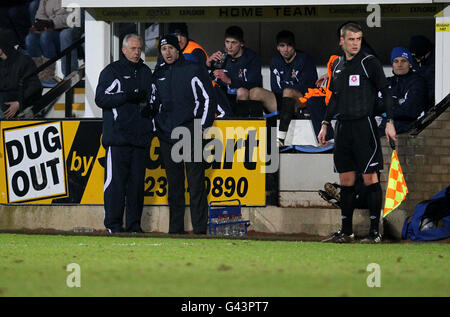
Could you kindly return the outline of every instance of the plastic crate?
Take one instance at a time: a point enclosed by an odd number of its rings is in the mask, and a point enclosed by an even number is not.
[[[250,224],[250,221],[248,220],[231,221],[224,223],[213,223],[213,219],[226,216],[237,215],[241,214],[241,203],[239,199],[230,199],[232,200],[216,201],[211,201],[209,204],[209,217],[208,226],[210,235],[217,235],[217,228],[221,226],[229,226],[237,224],[244,224],[245,232],[244,230],[244,235],[248,234],[247,233],[247,228]],[[222,204],[225,203],[230,203],[234,202],[237,204]]]

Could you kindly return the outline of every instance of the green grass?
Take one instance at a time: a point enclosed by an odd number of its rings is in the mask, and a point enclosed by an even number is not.
[[[325,244],[316,242],[162,238],[37,235],[0,234],[0,296],[183,296],[242,296],[257,297],[282,296],[288,297],[309,296],[450,296],[450,276],[447,271],[450,266],[450,243],[406,243],[371,245],[352,244],[348,245]],[[381,268],[381,288],[369,288],[365,282],[369,274],[366,270],[369,263],[378,263]],[[69,263],[78,263],[81,269],[81,288],[68,288],[65,280],[71,272],[65,271]]]

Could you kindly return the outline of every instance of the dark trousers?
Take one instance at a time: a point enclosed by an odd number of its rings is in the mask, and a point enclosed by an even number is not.
[[[193,159],[189,162],[173,162],[171,155],[171,151],[172,145],[160,138],[160,153],[165,167],[168,183],[168,197],[170,214],[169,231],[170,234],[181,234],[185,233],[184,228],[184,219],[186,202],[185,201],[185,169],[187,178],[190,197],[190,207],[192,223],[194,234],[206,234],[208,215],[208,207],[205,183],[205,172],[203,162],[194,162]],[[193,158],[193,152],[190,157]]]
[[[134,147],[130,146],[108,146],[106,150],[105,180],[104,191],[104,198],[105,216],[104,223],[105,227],[113,232],[119,232],[123,231],[123,222],[124,208],[126,208],[126,226],[125,231],[130,232],[141,232],[140,226],[143,206],[144,192],[145,164],[145,148]]]

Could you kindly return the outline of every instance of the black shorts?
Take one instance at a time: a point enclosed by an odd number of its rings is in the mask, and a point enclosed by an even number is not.
[[[337,121],[336,125],[335,134],[334,163],[338,173],[354,171],[366,174],[378,171],[383,169],[383,159],[377,125],[373,118],[366,117],[361,119],[355,120]]]

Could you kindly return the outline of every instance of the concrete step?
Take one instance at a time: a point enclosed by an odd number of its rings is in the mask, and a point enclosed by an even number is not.
[[[103,223],[104,215],[103,205],[88,206],[84,205],[76,206],[58,206],[26,205],[0,205],[0,230],[28,230],[47,229],[61,231],[72,231],[76,227],[87,227],[100,231],[105,230]],[[273,206],[265,207],[242,207],[243,218],[250,220],[251,224],[248,230],[256,233],[275,234],[296,234],[322,237],[339,230],[341,222],[341,214],[339,209],[333,208],[284,208]],[[169,208],[165,206],[144,206],[141,225],[145,232],[158,232],[167,233],[169,224]],[[367,235],[369,227],[369,214],[367,210],[355,210],[353,221],[355,235],[360,237]],[[404,217],[401,211],[390,214],[389,229],[390,235],[399,238]],[[185,223],[185,231],[192,231],[189,208],[186,208]]]
[[[74,88],[74,101],[72,107],[73,113],[75,117],[83,117],[85,108],[85,88]],[[64,94],[59,97],[51,110],[47,113],[46,118],[65,118],[65,96]],[[46,92],[44,89],[44,93]]]

